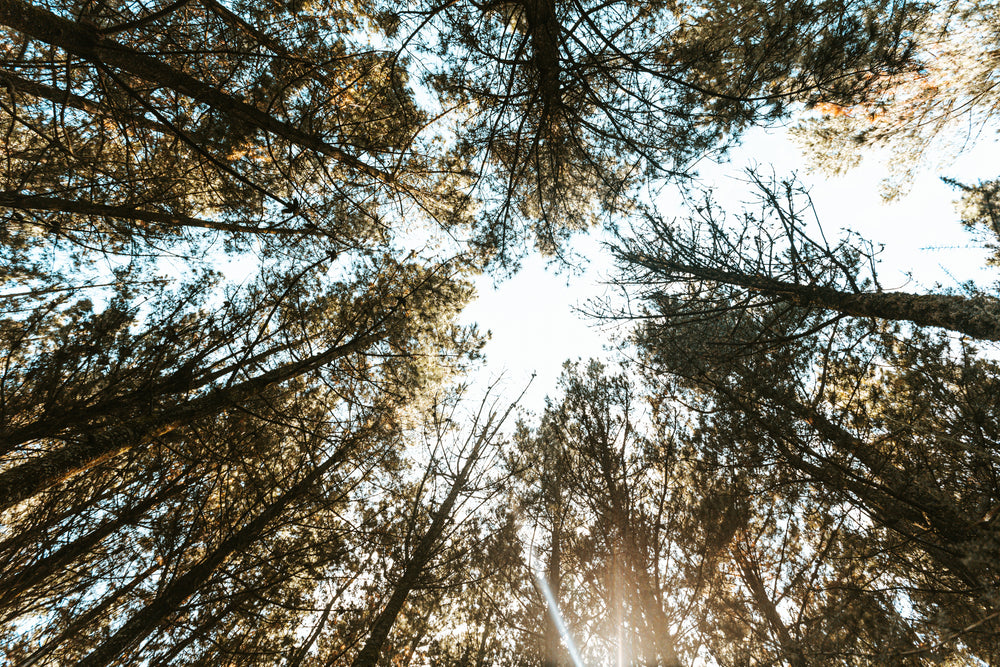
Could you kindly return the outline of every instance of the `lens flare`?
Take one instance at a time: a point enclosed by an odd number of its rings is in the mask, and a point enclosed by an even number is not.
[[[567,648],[569,655],[574,667],[585,667],[582,659],[566,627],[554,596],[545,578],[540,573],[535,573],[535,577],[538,585],[542,592],[553,620]]]

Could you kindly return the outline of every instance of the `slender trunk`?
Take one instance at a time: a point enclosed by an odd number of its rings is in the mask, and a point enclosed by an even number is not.
[[[235,609],[245,596],[241,596],[230,600],[226,605],[212,614],[206,619],[202,621],[182,640],[171,645],[170,650],[150,667],[168,667],[179,654],[196,641],[205,637],[230,613]]]
[[[189,362],[185,366],[165,377],[148,381],[144,386],[124,394],[95,399],[87,398],[83,407],[58,406],[39,415],[33,422],[8,430],[0,430],[1,455],[8,453],[21,444],[44,438],[58,439],[61,434],[74,431],[78,433],[99,429],[95,422],[108,419],[131,420],[152,411],[157,402],[174,395],[191,393],[241,369],[255,365],[292,348],[300,341],[293,341],[280,344],[247,358],[218,369],[202,369],[196,375],[192,368],[194,364]]]
[[[869,470],[871,477],[893,497],[913,506],[923,517],[926,524],[948,540],[957,543],[975,539],[972,523],[954,503],[947,502],[932,490],[937,484],[915,484],[914,475],[899,469],[891,460],[869,444],[833,422],[816,409],[789,397],[776,397],[776,402],[813,428],[818,434],[840,451],[857,459]],[[775,396],[772,392],[768,392],[768,398]]]
[[[0,581],[0,608],[13,609],[14,602],[20,595],[58,573],[84,555],[88,553],[103,540],[125,526],[135,522],[154,506],[182,490],[175,482],[159,492],[136,505],[127,509],[116,517],[83,536],[78,538],[27,567],[13,573]]]
[[[372,624],[368,639],[353,661],[351,667],[374,667],[377,663],[386,639],[398,616],[402,610],[409,594],[417,585],[427,565],[433,556],[439,540],[447,525],[459,495],[466,485],[470,475],[486,443],[487,434],[484,430],[455,480],[446,498],[432,516],[431,524],[413,552],[406,566],[403,574],[382,611]]]
[[[798,436],[785,434],[770,421],[759,416],[755,408],[726,389],[719,388],[742,412],[752,419],[772,438],[786,462],[818,482],[851,494],[865,511],[877,522],[906,537],[957,578],[991,608],[996,603],[989,598],[990,587],[974,572],[969,569],[963,557],[967,543],[991,543],[990,536],[981,534],[952,507],[926,490],[921,491],[912,482],[907,483],[900,470],[882,465],[880,469],[861,474],[826,458],[822,458],[822,465],[809,462],[792,448],[812,454],[812,450],[798,440]],[[787,408],[809,412],[813,423],[821,425],[821,436],[841,452],[862,460],[856,453],[856,446],[865,444],[828,421],[813,410],[785,398]]]
[[[560,597],[561,575],[561,525],[560,516],[553,519],[553,525],[550,540],[550,553],[547,576],[549,587],[553,598],[558,606]],[[561,647],[561,639],[559,631],[555,623],[555,613],[562,613],[556,608],[545,615],[544,638],[544,649],[542,667],[557,667],[560,661]]]
[[[85,97],[74,94],[62,89],[28,80],[4,69],[0,69],[0,83],[9,88],[62,105],[84,111],[93,116],[98,116],[104,118],[112,118],[120,122],[142,126],[164,134],[170,133],[170,129],[158,122],[148,119],[141,115],[122,117],[119,111],[97,103]]]
[[[538,74],[539,95],[542,101],[542,117],[547,129],[554,133],[558,130],[554,116],[561,105],[562,101],[560,78],[561,70],[561,60],[559,50],[561,26],[555,13],[555,0],[523,0],[521,4],[532,46],[532,61]]]
[[[619,464],[609,446],[607,438],[600,446],[598,458],[606,493],[611,506],[611,522],[616,526],[619,538],[619,551],[622,552],[620,569],[628,572],[632,584],[642,606],[648,629],[648,636],[643,639],[662,661],[663,667],[678,667],[682,664],[676,649],[676,641],[669,628],[669,623],[661,602],[656,595],[647,560],[635,537],[632,527],[628,490],[619,483]],[[656,660],[652,655],[647,660]]]
[[[152,415],[108,428],[98,433],[87,434],[83,439],[0,473],[0,510],[11,507],[76,474],[131,449],[140,448],[158,438],[195,421],[216,415],[233,406],[252,399],[269,387],[296,377],[344,356],[361,350],[380,338],[382,334],[370,332],[305,360],[290,363],[235,386],[218,388],[204,396],[188,400],[177,406]]]
[[[774,603],[768,595],[756,566],[738,544],[732,551],[745,583],[750,591],[757,608],[769,624],[789,664],[793,667],[805,667],[806,663],[801,651],[793,640]]]
[[[314,229],[259,227],[202,219],[184,215],[153,211],[140,210],[130,205],[109,205],[78,200],[72,200],[0,190],[0,206],[16,209],[50,211],[70,214],[124,219],[139,223],[149,223],[175,227],[189,227],[245,234],[303,236],[325,236],[324,232]]]
[[[289,50],[277,40],[263,33],[236,14],[215,0],[201,0],[201,4],[228,23],[277,55],[290,56]]]
[[[965,588],[960,594],[975,594],[991,610],[996,603],[990,594],[992,586],[987,585],[966,565],[963,549],[956,550],[954,544],[944,546],[932,540],[934,536],[928,529],[925,516],[911,506],[887,493],[876,485],[860,479],[852,473],[831,465],[817,465],[807,461],[782,445],[781,452],[788,464],[804,473],[812,479],[833,489],[841,490],[849,494],[877,524],[884,526],[904,537],[961,582]]]
[[[743,397],[737,392],[721,384],[712,383],[714,390],[725,397],[743,413],[755,421],[779,443],[791,439],[772,423],[759,415],[759,399],[764,399],[810,426],[815,433],[841,453],[859,462],[868,472],[863,476],[832,461],[825,461],[827,468],[838,468],[838,475],[845,480],[851,479],[851,489],[864,485],[884,498],[883,504],[918,525],[932,529],[952,543],[960,543],[977,539],[972,524],[955,505],[944,500],[931,490],[932,484],[914,484],[914,476],[900,469],[887,457],[871,445],[830,420],[814,407],[806,405],[794,397],[760,386],[755,387],[756,397]],[[793,442],[796,447],[811,452],[806,446]]]
[[[391,175],[371,166],[318,138],[274,117],[269,114],[155,58],[103,36],[97,29],[69,20],[20,0],[0,0],[0,23],[32,38],[93,62],[116,68],[157,85],[172,89],[208,106],[237,122],[258,128],[301,147],[332,158],[352,169],[388,184],[394,180]]]
[[[494,610],[491,609],[484,624],[483,633],[481,637],[477,651],[476,658],[475,667],[484,667],[487,654],[492,642],[493,634],[493,622]]]
[[[155,570],[160,568],[159,563],[154,563],[136,577],[127,585],[116,590],[93,608],[72,621],[59,635],[49,641],[23,661],[16,667],[30,667],[49,654],[64,642],[74,637],[97,619],[105,616],[116,603],[127,595],[150,576]]]
[[[822,308],[852,316],[911,322],[920,326],[934,326],[964,334],[977,339],[1000,341],[1000,300],[987,296],[965,297],[956,295],[916,294],[901,292],[850,293],[831,288],[798,284],[764,276],[722,270],[704,266],[693,265],[639,254],[625,253],[621,258],[666,276],[685,275],[696,279],[732,285],[774,296],[801,306]]]
[[[411,665],[413,656],[421,641],[426,637],[430,618],[440,600],[440,595],[430,604],[429,604],[417,623],[410,639],[408,647],[405,652],[405,658],[399,664],[407,666]]]
[[[307,491],[327,472],[343,460],[347,452],[353,448],[359,436],[353,435],[322,464],[286,491],[251,521],[216,547],[211,553],[163,589],[157,597],[130,618],[110,637],[78,663],[78,667],[104,667],[116,659],[124,652],[153,632],[164,619],[175,611],[183,602],[196,593],[213,574],[230,556],[251,546],[265,528]]]

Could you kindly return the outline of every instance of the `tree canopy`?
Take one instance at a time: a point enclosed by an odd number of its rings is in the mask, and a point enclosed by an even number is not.
[[[990,128],[998,35],[993,4],[870,0],[476,1],[0,0],[0,658],[13,665],[575,665],[721,666],[1000,663],[1000,365],[1000,294],[982,286],[912,292],[882,288],[876,247],[857,230],[826,233],[799,181],[749,173],[753,199],[734,212],[699,180],[698,165],[738,152],[746,131],[791,129],[819,169],[846,171],[871,147],[892,151],[895,183],[925,167],[936,144],[959,145],[950,129],[959,115]],[[483,275],[502,281],[532,252],[565,266],[571,238],[604,229],[627,305],[594,304],[591,315],[617,323],[608,361],[569,361],[542,407],[500,383],[476,384],[487,336],[459,318]],[[960,196],[959,221],[998,252],[997,180],[947,181]],[[670,187],[684,193],[686,209],[668,208],[657,194]]]

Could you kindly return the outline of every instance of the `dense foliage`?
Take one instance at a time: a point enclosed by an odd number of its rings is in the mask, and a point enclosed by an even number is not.
[[[887,0],[519,1],[178,0],[156,4],[113,0],[0,1],[0,659],[14,665],[651,665],[991,664],[1000,662],[1000,373],[991,344],[1000,339],[1000,299],[988,290],[915,294],[881,289],[873,247],[854,233],[832,242],[806,218],[809,197],[796,184],[750,175],[760,201],[729,216],[694,181],[696,163],[734,151],[748,128],[797,122],[795,133],[829,171],[850,168],[859,149],[886,145],[910,174],[960,114],[986,125],[995,105],[996,7],[987,3],[912,3]],[[485,338],[457,318],[483,272],[502,280],[529,251],[560,260],[568,238],[603,225],[615,235],[620,285],[635,307],[595,313],[631,323],[612,364],[569,362],[540,414],[513,419],[519,398],[468,386]],[[1000,247],[995,180],[959,184],[962,223]],[[687,214],[658,210],[652,191],[677,186],[693,204]]]

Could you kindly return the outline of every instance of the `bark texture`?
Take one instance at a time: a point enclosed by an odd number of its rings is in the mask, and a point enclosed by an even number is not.
[[[976,339],[1000,341],[1000,300],[990,297],[967,297],[956,295],[928,294],[924,295],[901,292],[850,293],[827,287],[806,285],[780,280],[766,276],[725,270],[626,253],[623,258],[666,276],[682,276],[740,287],[780,298],[800,306],[822,308],[852,316],[911,322],[920,326],[934,326],[964,334]]]

